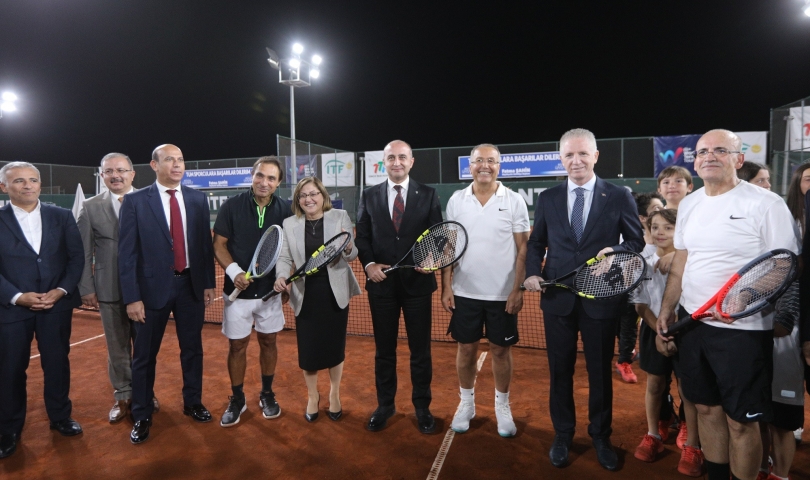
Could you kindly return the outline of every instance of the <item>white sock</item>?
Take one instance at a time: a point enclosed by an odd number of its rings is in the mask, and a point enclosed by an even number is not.
[[[460,396],[462,400],[462,401],[473,402],[474,402],[474,388],[470,389],[460,388]]]
[[[499,403],[509,403],[509,392],[504,393],[500,392],[496,389],[495,392],[495,398],[496,404]]]
[[[648,435],[652,436],[657,439],[659,440],[663,440],[662,439],[659,433],[655,432],[656,433],[650,432],[648,432]]]

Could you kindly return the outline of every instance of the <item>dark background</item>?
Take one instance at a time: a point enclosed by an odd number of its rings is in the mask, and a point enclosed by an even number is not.
[[[177,143],[188,160],[259,156],[276,152],[275,134],[289,135],[289,92],[266,62],[265,45],[285,56],[295,40],[305,45],[305,59],[318,52],[324,59],[321,76],[312,87],[296,90],[297,138],[351,151],[379,150],[392,138],[406,139],[416,148],[492,143],[553,142],[568,128],[588,127],[600,138],[700,133],[716,126],[738,131],[769,130],[769,109],[809,95],[810,19],[802,14],[803,0],[733,1],[619,1],[454,2],[250,1],[210,2],[163,0],[0,0],[0,90],[16,91],[19,111],[0,118],[0,160],[24,160],[40,163],[95,165],[106,152],[119,151],[144,164],[157,144]]]

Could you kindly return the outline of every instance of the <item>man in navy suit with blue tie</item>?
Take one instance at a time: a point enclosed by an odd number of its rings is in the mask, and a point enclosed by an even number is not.
[[[593,169],[599,156],[594,135],[586,129],[574,129],[565,133],[560,140],[560,157],[569,177],[565,183],[541,192],[535,212],[534,227],[528,242],[525,287],[530,291],[541,291],[540,283],[566,274],[593,257],[612,251],[642,251],[644,242],[634,200],[627,189],[607,183],[595,175]],[[599,463],[608,470],[617,470],[618,460],[610,442],[612,415],[612,359],[614,354],[615,336],[622,298],[606,300],[588,300],[577,296],[565,289],[550,288],[543,291],[541,305],[543,312],[550,372],[550,413],[556,435],[549,454],[552,464],[557,467],[566,466],[575,428],[575,410],[573,390],[573,377],[577,351],[577,335],[579,331],[583,342],[589,382],[589,434],[592,438]]]
[[[70,376],[69,354],[72,312],[81,302],[77,287],[83,271],[83,249],[81,237],[71,210],[42,204],[39,199],[41,188],[39,171],[31,163],[11,162],[0,169],[0,187],[11,201],[0,209],[0,291],[0,459],[14,454],[21,435],[26,415],[26,371],[30,360],[32,340],[35,334],[44,376],[44,401],[51,427],[66,437],[82,434],[82,427],[71,418],[72,404],[69,398]]]
[[[184,414],[199,422],[210,422],[211,414],[201,403],[203,355],[201,334],[206,306],[215,298],[214,262],[209,208],[206,196],[200,192],[180,185],[185,170],[183,154],[177,146],[167,144],[155,148],[150,164],[158,180],[151,186],[126,195],[120,210],[119,268],[123,299],[129,318],[135,322],[137,332],[133,351],[132,374],[132,414],[135,424],[130,435],[132,444],[140,444],[148,438],[152,420],[156,359],[169,316],[173,314],[179,343],[183,383]]]

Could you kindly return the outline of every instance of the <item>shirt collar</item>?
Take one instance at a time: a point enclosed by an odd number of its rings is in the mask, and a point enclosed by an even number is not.
[[[404,181],[399,184],[396,184],[389,179],[387,179],[389,191],[394,189],[394,185],[398,185],[402,186],[405,191],[407,192],[409,187],[409,175]]]
[[[130,190],[120,195],[110,191],[110,194],[114,197],[116,201],[120,198],[127,194],[131,193],[134,191],[134,187],[130,187]]]
[[[178,185],[176,188],[170,188],[163,185],[157,181],[156,180],[156,184],[159,191],[162,194],[166,193],[168,190],[172,189],[176,190],[180,193],[182,194],[181,191],[181,186]]]
[[[27,215],[35,213],[40,213],[41,209],[41,203],[38,199],[37,205],[33,211],[29,212],[24,209],[13,204],[11,204],[12,208],[12,209],[17,216],[23,215]]]
[[[498,187],[496,191],[495,196],[499,196],[500,197],[505,195],[506,188],[499,180],[498,183]],[[471,183],[465,190],[465,195],[470,196],[474,195],[473,188],[473,183]]]
[[[595,186],[596,180],[596,175],[594,174],[592,178],[587,182],[583,185],[581,187],[588,191],[593,191]],[[581,186],[577,185],[569,178],[567,181],[568,188],[568,192],[571,193],[576,188]]]

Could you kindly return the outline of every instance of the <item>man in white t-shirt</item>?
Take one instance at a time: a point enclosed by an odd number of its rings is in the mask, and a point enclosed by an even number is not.
[[[516,431],[509,404],[509,389],[512,373],[511,346],[518,342],[517,315],[523,304],[523,294],[519,286],[525,275],[525,253],[530,230],[528,211],[525,201],[520,196],[497,181],[501,157],[498,148],[491,144],[482,144],[472,149],[469,167],[474,180],[470,186],[453,194],[446,208],[447,220],[457,221],[465,227],[468,235],[468,246],[464,256],[450,269],[444,270],[442,276],[442,305],[452,316],[448,331],[458,343],[457,363],[461,400],[451,425],[454,432],[463,433],[469,429],[470,420],[475,416],[474,391],[477,355],[480,339],[486,337],[489,343],[495,387],[495,407],[498,433],[504,437],[513,437]]]
[[[704,188],[686,197],[679,206],[674,245],[676,249],[658,321],[658,332],[666,337],[666,327],[677,319],[672,310],[681,302],[680,316],[696,311],[741,267],[764,252],[778,248],[798,250],[790,212],[782,199],[775,194],[737,179],[736,171],[744,161],[739,137],[728,130],[711,130],[697,142],[695,169],[704,182]],[[683,394],[696,404],[701,438],[709,479],[718,478],[753,478],[757,476],[761,447],[758,422],[771,420],[772,338],[773,312],[766,311],[737,321],[722,318],[718,313],[676,338]]]

